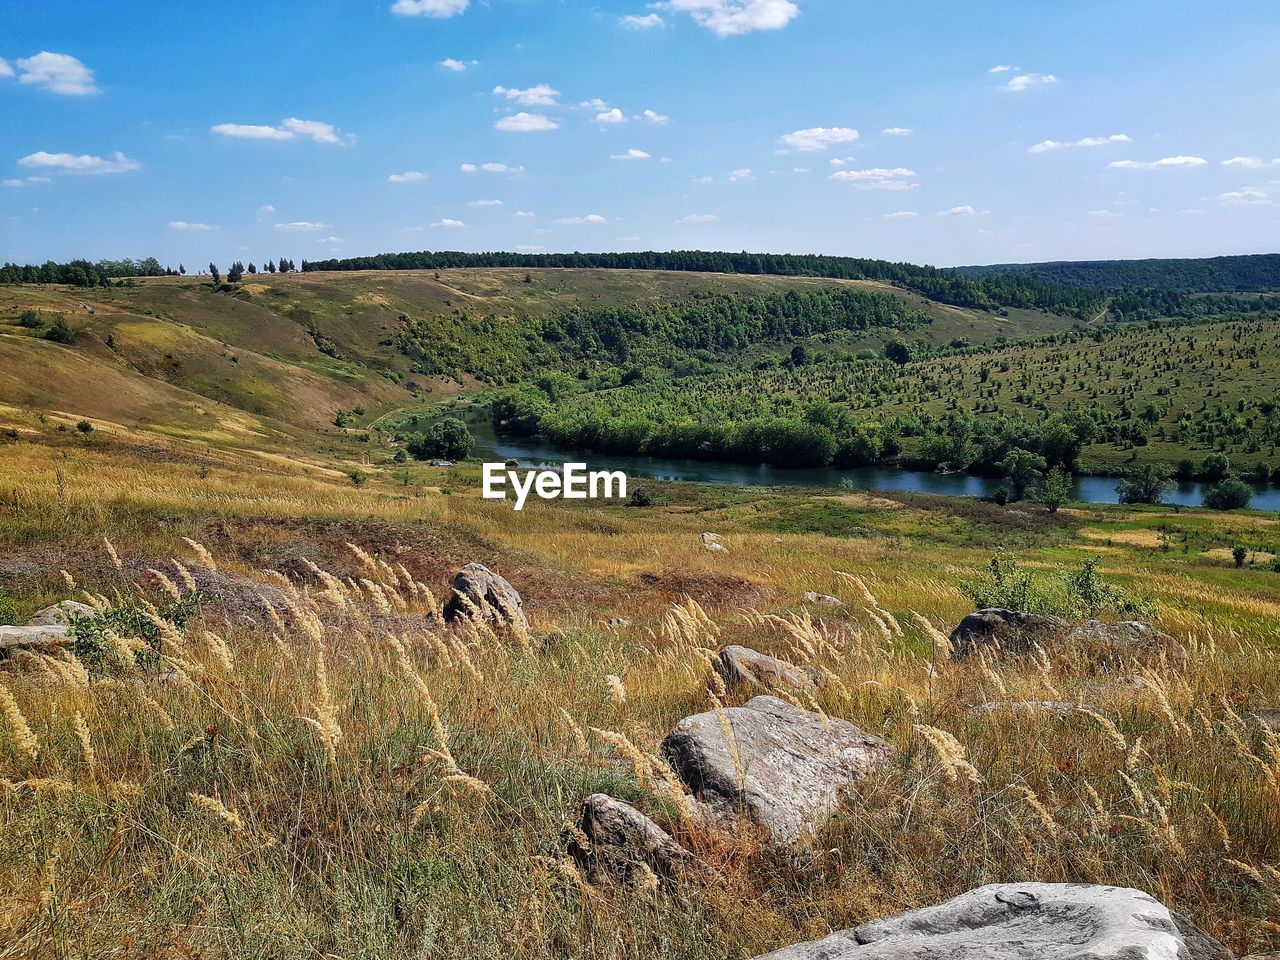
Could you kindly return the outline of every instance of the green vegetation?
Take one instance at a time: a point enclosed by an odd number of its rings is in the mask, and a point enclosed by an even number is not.
[[[954,272],[963,276],[982,277],[1000,274],[1010,274],[1043,283],[1107,290],[1130,289],[1209,293],[1280,290],[1280,253],[1195,259],[1156,259],[1117,261],[1059,262],[1027,264],[1005,264],[959,268]]]
[[[474,446],[474,439],[464,422],[455,418],[446,418],[428,426],[426,431],[410,439],[406,448],[411,455],[420,460],[440,459],[454,461],[464,460],[469,456]]]

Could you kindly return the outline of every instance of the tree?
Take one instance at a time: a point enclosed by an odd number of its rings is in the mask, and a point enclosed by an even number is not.
[[[1231,467],[1229,459],[1221,453],[1213,453],[1205,457],[1200,466],[1198,475],[1201,480],[1207,483],[1216,483],[1225,479],[1231,474]]]
[[[186,276],[186,271],[185,266],[181,261],[178,269],[178,273],[183,276]]]
[[[1162,464],[1147,463],[1139,466],[1129,473],[1116,487],[1119,503],[1124,504],[1160,504],[1172,485],[1171,472],[1168,467]]]
[[[1205,489],[1203,500],[1204,506],[1216,510],[1231,510],[1247,508],[1251,504],[1253,493],[1252,488],[1246,483],[1235,477],[1229,477]]]
[[[20,327],[34,330],[43,327],[43,322],[37,312],[33,310],[25,310],[20,315],[17,322]]]
[[[227,272],[227,281],[230,283],[240,283],[245,271],[243,264],[239,261],[235,261]]]
[[[891,361],[900,365],[908,363],[912,358],[912,350],[907,344],[896,340],[886,344],[883,351],[885,357]]]
[[[219,269],[212,261],[209,265],[209,269],[214,285],[221,283],[221,275]]]
[[[446,418],[431,425],[424,433],[413,439],[407,445],[408,452],[418,459],[441,459],[459,461],[469,456],[474,446],[474,439],[463,421],[456,418]]]
[[[1237,545],[1231,550],[1234,563],[1236,568],[1242,568],[1248,555],[1248,549],[1242,545]]]
[[[1040,479],[1046,467],[1045,458],[1026,450],[1015,447],[997,466],[1010,485],[1013,500],[1020,500],[1024,498],[1027,490]]]
[[[803,344],[798,344],[791,349],[790,358],[793,365],[797,367],[806,366],[809,362],[809,357],[807,349]]]
[[[276,266],[273,260],[269,260],[266,265],[265,270],[270,274],[276,273]]]
[[[253,262],[250,262],[247,268],[247,272],[251,275],[256,275],[258,271],[257,268]]]
[[[1072,475],[1061,468],[1053,468],[1045,477],[1038,495],[1038,499],[1052,515],[1069,499],[1073,483]]]
[[[74,337],[74,332],[67,323],[64,317],[58,316],[50,327],[43,335],[43,339],[53,342],[63,344],[72,344]]]

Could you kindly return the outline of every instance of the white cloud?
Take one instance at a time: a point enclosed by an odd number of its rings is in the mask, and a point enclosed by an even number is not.
[[[1119,143],[1131,143],[1131,138],[1124,134],[1115,134],[1104,137],[1087,137],[1074,141],[1059,142],[1049,139],[1036,144],[1029,148],[1029,153],[1042,153],[1065,149],[1099,147]]]
[[[19,83],[34,84],[53,93],[68,95],[84,95],[97,93],[93,72],[75,57],[65,54],[43,51],[32,57],[17,60]],[[6,63],[7,74],[0,71],[0,75],[12,75],[13,71]]]
[[[727,175],[730,182],[748,182],[756,179],[750,168],[740,168],[732,171]]]
[[[447,18],[463,12],[469,7],[469,0],[396,0],[391,9],[393,14],[404,16],[425,16],[435,18]]]
[[[0,78],[10,77],[14,76],[14,70],[4,58],[0,58]]]
[[[141,168],[139,163],[118,151],[109,158],[92,155],[75,155],[68,153],[50,153],[43,150],[20,158],[18,165],[52,174],[59,173],[82,175],[98,175],[132,172]]]
[[[407,171],[400,173],[395,173],[388,176],[388,182],[393,183],[402,183],[419,182],[427,179],[427,174],[417,171]]]
[[[589,214],[585,216],[577,217],[560,218],[553,221],[554,224],[561,225],[570,225],[603,224],[607,222],[605,217],[595,214]]]
[[[453,58],[446,58],[438,63],[438,67],[454,72],[464,72],[467,68],[466,62]]]
[[[444,218],[431,224],[432,228],[453,229],[461,229],[466,227],[465,223],[460,220],[448,218]]]
[[[1004,85],[1003,89],[1009,92],[1024,92],[1039,87],[1051,85],[1058,83],[1058,79],[1052,74],[1028,73],[1014,76]]]
[[[651,13],[644,15],[623,15],[619,20],[620,25],[631,30],[643,31],[665,26],[665,21],[657,13]]]
[[[275,230],[281,232],[289,233],[296,232],[319,232],[332,229],[332,225],[318,222],[304,221],[296,221],[287,223],[279,223],[275,224]]]
[[[257,214],[262,215],[271,214],[276,212],[276,208],[269,203],[258,208]]]
[[[1245,188],[1240,190],[1227,192],[1219,195],[1218,199],[1224,204],[1237,206],[1252,205],[1270,205],[1274,202],[1267,191],[1257,188]]]
[[[914,211],[897,211],[882,215],[884,219],[889,219],[893,220],[900,219],[909,219],[919,217],[918,213]]]
[[[514,217],[525,219],[535,218],[537,214],[532,211],[523,210],[514,212]]]
[[[560,124],[555,120],[544,115],[521,111],[515,114],[503,118],[495,123],[495,129],[506,132],[544,132],[559,129]]]
[[[987,73],[995,74],[1009,72],[1016,68],[1010,65],[998,65],[989,69]]]
[[[13,188],[20,188],[25,186],[25,181],[18,178],[8,178],[0,181],[0,185]]]
[[[168,227],[172,230],[182,232],[210,232],[219,229],[217,226],[198,222],[190,222],[179,220],[169,221]]]
[[[1244,168],[1245,169],[1262,169],[1275,166],[1280,166],[1280,158],[1269,160],[1254,156],[1238,156],[1221,162],[1223,166]]]
[[[612,108],[599,113],[595,118],[595,123],[606,124],[620,124],[626,122],[626,118],[620,109],[616,108]]]
[[[507,88],[501,85],[494,87],[492,92],[496,95],[526,106],[552,106],[557,105],[557,98],[561,92],[547,84],[543,83],[525,89],[513,88]]]
[[[856,129],[841,127],[815,127],[795,131],[780,137],[778,142],[790,149],[801,151],[811,151],[824,150],[835,144],[850,143],[858,140],[859,134]]]
[[[1109,164],[1110,168],[1121,169],[1144,169],[1191,168],[1205,166],[1208,162],[1202,158],[1194,156],[1172,156],[1149,162],[1126,160],[1114,161]]]
[[[739,35],[759,30],[776,30],[787,26],[800,12],[798,6],[791,0],[667,0],[655,6],[669,11],[688,13],[696,23],[723,37]]]
[[[642,115],[643,119],[654,124],[665,124],[670,121],[670,117],[659,113],[651,109],[645,109]]]
[[[514,166],[499,162],[487,162],[482,164],[466,163],[461,164],[459,168],[464,173],[473,174],[478,172],[519,174],[524,172],[524,166]]]
[[[858,170],[842,170],[830,175],[830,179],[842,182],[853,183],[858,190],[903,191],[917,188],[919,184],[909,179],[917,176],[916,172],[907,168],[898,167],[894,168],[873,168]]]
[[[355,139],[354,135],[344,134],[331,124],[323,122],[290,117],[277,125],[222,123],[212,126],[211,131],[216,134],[233,138],[270,141],[289,141],[299,138],[305,138],[317,143],[340,145],[351,144]]]
[[[718,221],[718,216],[714,214],[691,214],[673,221],[678,225],[693,225],[713,223]]]
[[[977,214],[977,210],[972,206],[967,204],[954,207],[937,212],[939,216],[972,216]]]
[[[900,127],[889,127],[881,130],[881,134],[887,136],[911,136],[914,132],[912,128]]]
[[[650,154],[640,149],[632,148],[623,153],[611,155],[611,159],[616,160],[630,161],[635,160],[644,160],[652,158]]]
[[[494,207],[500,207],[504,205],[504,201],[497,199],[481,199],[479,200],[469,201],[467,205],[471,207],[483,208]]]
[[[708,184],[714,182],[714,177],[708,176],[695,176],[691,178],[691,182],[698,184]]]
[[[516,246],[517,252],[526,253],[538,253],[546,250],[546,246],[526,244],[520,244]]]

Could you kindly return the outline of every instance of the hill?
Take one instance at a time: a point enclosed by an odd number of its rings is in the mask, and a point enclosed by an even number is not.
[[[1193,259],[1159,259],[1092,261],[1061,261],[1026,264],[1003,264],[957,267],[952,272],[961,276],[976,278],[1015,276],[1037,283],[1097,290],[1154,290],[1184,293],[1266,292],[1280,290],[1280,253]]]

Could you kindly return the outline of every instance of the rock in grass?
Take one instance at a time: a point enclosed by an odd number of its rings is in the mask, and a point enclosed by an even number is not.
[[[824,939],[789,947],[759,957],[755,960],[1066,960],[1231,960],[1230,952],[1187,920],[1140,890],[1085,884],[1020,883],[979,887],[944,903],[912,911],[837,933]]]
[[[721,539],[719,535],[712,532],[705,532],[701,534],[701,541],[705,550],[709,552],[727,552],[727,548],[721,543]]]
[[[1001,608],[987,608],[966,616],[950,635],[954,658],[962,659],[982,648],[1013,654],[1025,653],[1037,647],[1067,647],[1083,651],[1096,660],[1111,660],[1159,648],[1175,647],[1173,638],[1147,623],[1136,621],[1113,623],[1091,620],[1073,624],[1058,617],[1019,612]]]
[[[8,626],[0,626],[0,653],[7,654],[22,650],[51,651],[68,645],[72,639],[69,626],[63,625],[37,625],[24,627]]]
[[[836,607],[841,607],[845,604],[836,597],[811,591],[803,593],[805,602],[810,603]]]
[[[508,581],[482,564],[473,563],[465,565],[454,578],[452,585],[453,592],[443,609],[445,622],[452,622],[459,618],[474,615],[477,610],[481,615],[501,623],[518,623],[526,628],[528,624],[521,596]]]
[[[578,825],[585,842],[578,838],[571,840],[568,849],[589,883],[600,885],[615,884],[631,886],[643,883],[648,872],[667,882],[676,880],[696,862],[693,854],[679,844],[649,818],[629,804],[604,794],[593,794],[583,804]]]
[[[739,687],[752,688],[771,688],[786,687],[797,690],[812,690],[816,685],[816,678],[811,672],[780,659],[759,652],[745,646],[731,645],[721,649],[712,664],[729,688]]]
[[[805,711],[772,696],[756,696],[744,706],[703,713],[681,720],[665,739],[660,750],[680,778],[718,819],[735,821],[742,815],[762,827],[775,842],[792,845],[811,835],[834,813],[846,789],[865,778],[893,752],[888,743],[848,722]],[[730,730],[732,742],[726,738],[725,725]]]
[[[40,610],[28,620],[28,626],[60,626],[69,624],[72,617],[81,618],[88,618],[97,616],[97,611],[88,605],[77,601],[66,600]]]
[[[1280,732],[1280,709],[1274,708],[1263,708],[1255,711],[1254,716],[1261,725],[1270,729]]]

